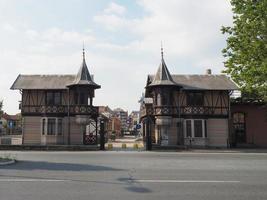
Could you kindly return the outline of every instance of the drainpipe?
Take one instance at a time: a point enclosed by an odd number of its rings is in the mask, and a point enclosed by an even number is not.
[[[24,117],[21,116],[21,123],[22,129],[21,127],[22,133],[22,145],[24,145],[24,129],[25,125],[24,121],[25,121]]]
[[[231,111],[230,107],[231,103],[230,100],[230,96],[232,93],[232,92],[231,90],[228,94],[228,135],[227,144],[227,148],[231,148],[231,146],[230,142],[232,142],[231,131],[232,130],[230,126],[231,124],[232,126],[231,119]]]
[[[70,92],[68,87],[68,108],[67,106],[68,114],[68,133],[67,144],[70,145]]]
[[[179,129],[180,137],[181,141],[180,141],[183,146],[184,144],[184,133],[182,131],[182,127],[181,112],[181,104],[180,100],[181,96],[181,90],[183,89],[180,89],[179,92],[178,100],[178,104],[179,108],[178,106],[179,112]]]
[[[24,123],[25,120],[23,116],[22,117],[23,103],[23,99],[24,101],[23,96],[23,90],[19,90],[21,95],[21,126],[22,134],[21,132],[22,136],[22,146],[24,143],[24,135],[25,121]]]

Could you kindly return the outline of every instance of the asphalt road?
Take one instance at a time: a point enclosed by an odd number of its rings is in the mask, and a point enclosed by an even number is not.
[[[108,200],[112,199],[117,200],[157,199],[180,200],[215,200],[226,200],[231,199],[250,200],[267,199],[267,153],[211,153],[139,152],[0,152],[0,156],[10,154],[19,160],[17,164],[6,166],[0,166],[0,200],[81,200]]]

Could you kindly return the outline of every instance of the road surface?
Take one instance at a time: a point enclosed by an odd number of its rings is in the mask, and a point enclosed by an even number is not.
[[[58,200],[72,200],[76,199],[83,200],[111,200],[109,199],[120,200],[152,199],[185,200],[218,200],[233,199],[248,200],[267,199],[267,153],[214,153],[162,152],[137,152],[131,151],[125,152],[121,151],[117,152],[13,152],[5,152],[1,151],[0,155],[5,155],[9,154],[16,157],[19,161],[16,164],[7,166],[0,166],[0,200],[49,200],[53,199]]]

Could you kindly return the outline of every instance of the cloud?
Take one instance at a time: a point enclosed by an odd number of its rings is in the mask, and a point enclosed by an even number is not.
[[[160,61],[160,42],[163,41],[165,60],[171,73],[185,73],[190,74],[204,73],[206,68],[212,68],[213,72],[218,73],[223,69],[221,50],[225,44],[225,38],[220,32],[221,25],[231,24],[232,13],[229,1],[218,0],[205,0],[201,1],[189,0],[138,0],[137,11],[125,4],[125,6],[111,2],[104,9],[93,14],[86,14],[87,18],[94,20],[89,22],[85,20],[79,29],[69,26],[65,22],[63,27],[36,27],[27,20],[23,24],[21,21],[11,20],[3,15],[4,18],[0,26],[0,51],[1,69],[5,72],[0,74],[0,80],[3,80],[0,86],[0,98],[4,97],[4,108],[12,114],[18,111],[19,92],[10,91],[9,88],[19,73],[28,74],[75,74],[80,66],[82,42],[85,41],[87,63],[90,71],[95,75],[95,81],[103,87],[96,91],[96,105],[108,105],[113,108],[120,107],[130,110],[139,108],[138,100],[144,88],[147,74],[155,73]],[[135,12],[143,13],[138,16]]]
[[[126,24],[127,26],[128,21],[125,19],[116,15],[112,14],[100,14],[102,15],[98,15],[94,16],[93,20],[98,23],[102,25],[103,25],[104,28],[109,30],[112,31],[116,31],[125,27]]]
[[[143,18],[127,18],[124,16],[118,16],[111,13],[108,14],[103,12],[94,17],[95,22],[112,32],[123,32],[129,35],[134,35],[135,39],[122,46],[128,49],[131,48],[137,48],[150,49],[154,54],[159,51],[160,41],[162,40],[170,56],[179,56],[192,57],[213,48],[214,44],[224,39],[222,34],[220,32],[220,28],[222,25],[231,23],[231,8],[229,2],[218,0],[205,0],[204,3],[192,0],[182,1],[184,0],[169,0],[168,2],[159,0],[140,0],[138,3],[146,13]]]
[[[17,29],[12,25],[8,23],[4,23],[2,26],[2,30],[8,32],[8,33],[12,33],[12,34],[17,32]]]
[[[172,73],[178,73],[193,74],[204,73],[207,68],[211,68],[214,73],[220,73],[223,68],[223,58],[221,54],[221,50],[225,45],[225,38],[220,32],[221,25],[231,24],[232,18],[231,7],[229,2],[218,0],[205,0],[204,3],[191,0],[183,1],[170,0],[167,5],[165,1],[156,0],[139,0],[139,4],[145,12],[144,17],[127,18],[124,16],[109,15],[103,12],[97,15],[95,22],[104,27],[108,31],[110,31],[110,36],[115,38],[119,37],[118,34],[123,33],[127,35],[132,35],[132,40],[122,44],[111,41],[105,41],[105,43],[96,43],[97,47],[107,55],[112,56],[118,59],[118,65],[113,65],[117,68],[122,65],[122,61],[128,62],[127,67],[135,63],[134,69],[139,72],[139,78],[143,72],[143,76],[149,73],[155,73],[160,57],[160,41],[163,41],[165,60],[169,68]],[[127,75],[129,79],[137,73],[132,72]],[[143,87],[139,81],[139,88]],[[138,66],[144,66],[142,69]]]
[[[128,30],[129,26],[132,23],[131,20],[127,19],[125,16],[127,10],[124,6],[111,2],[103,11],[93,17],[93,20],[104,28],[110,31],[118,31],[123,29]]]
[[[113,2],[111,2],[105,10],[104,8],[104,13],[109,14],[113,14],[122,15],[126,12],[126,8],[123,6]]]

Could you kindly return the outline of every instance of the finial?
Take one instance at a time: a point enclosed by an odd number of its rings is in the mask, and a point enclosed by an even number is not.
[[[163,60],[163,49],[162,40],[161,42],[161,56]]]
[[[84,45],[84,41],[83,43],[83,59],[85,59],[85,54]]]

